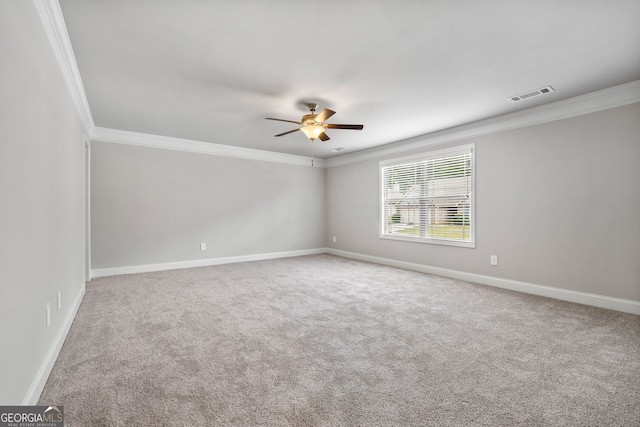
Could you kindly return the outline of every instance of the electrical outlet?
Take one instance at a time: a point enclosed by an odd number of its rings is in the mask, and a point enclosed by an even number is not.
[[[59,290],[57,293],[57,310],[60,311],[61,309],[61,293]]]
[[[498,256],[496,255],[491,255],[490,258],[490,264],[494,266],[497,266],[498,264]]]
[[[200,249],[201,251],[205,251],[206,249],[206,243],[201,243],[200,245]]]
[[[48,302],[46,304],[46,326],[49,327],[50,325],[50,308],[51,304],[52,303]]]
[[[333,243],[336,243],[337,239],[336,240],[336,236],[333,236]]]

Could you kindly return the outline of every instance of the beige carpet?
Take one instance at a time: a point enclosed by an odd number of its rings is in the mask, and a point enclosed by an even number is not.
[[[64,405],[67,426],[394,426],[411,425],[442,426],[640,426],[640,317],[327,255],[312,256],[94,279],[89,284],[82,304],[38,404]]]

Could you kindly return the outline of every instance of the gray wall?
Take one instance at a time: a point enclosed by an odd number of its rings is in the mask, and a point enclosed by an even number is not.
[[[91,154],[92,268],[96,269],[166,263],[321,248],[325,246],[325,210],[324,169],[136,146],[94,141]],[[201,242],[207,243],[207,251],[200,251]]]
[[[13,405],[22,403],[40,368],[71,314],[71,303],[79,299],[84,288],[84,146],[82,125],[33,2],[23,1],[2,1],[0,5],[0,120],[0,307],[0,405]],[[46,328],[45,303],[51,301],[51,326]],[[62,310],[55,308],[57,291],[62,293]]]
[[[378,159],[334,167],[327,170],[327,246],[338,250],[571,290],[640,301],[640,157],[640,103],[571,118],[464,140],[458,143],[476,142],[476,249],[385,240],[379,239],[378,200]],[[490,266],[488,257],[493,254],[499,256],[499,266]],[[337,243],[330,242],[332,235],[337,237]],[[416,150],[392,156],[400,157]]]

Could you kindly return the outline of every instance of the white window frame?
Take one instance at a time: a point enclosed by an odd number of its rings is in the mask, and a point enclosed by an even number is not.
[[[475,144],[472,143],[449,148],[429,151],[414,155],[380,161],[379,166],[379,237],[382,239],[397,240],[411,242],[453,246],[475,248],[475,183],[476,185],[475,174],[476,167],[475,158]],[[387,218],[385,218],[385,187],[384,168],[392,166],[415,163],[431,159],[458,155],[470,152],[471,156],[471,189],[469,198],[470,236],[469,240],[460,240],[449,238],[423,237],[406,234],[408,235],[389,234],[387,231]]]

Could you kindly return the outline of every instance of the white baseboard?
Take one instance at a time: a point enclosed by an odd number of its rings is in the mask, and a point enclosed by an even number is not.
[[[124,274],[130,274],[207,266],[299,256],[327,253],[339,256],[431,274],[447,277],[490,286],[587,305],[640,315],[640,302],[629,300],[529,283],[424,265],[361,254],[329,248],[317,248],[315,249],[269,253],[240,256],[142,265],[97,269],[91,269],[91,277],[96,278]]]
[[[61,349],[77,313],[85,293],[85,284],[83,283],[81,288],[81,292],[76,298],[71,307],[49,350],[46,355],[21,404],[31,406],[36,404],[42,392]]]
[[[395,267],[457,279],[475,283],[497,287],[545,297],[624,312],[633,314],[640,315],[640,302],[594,294],[534,284],[506,279],[429,266],[350,252],[328,248],[326,252],[330,254]]]
[[[240,256],[184,261],[142,265],[107,268],[95,269],[91,270],[91,278],[105,277],[124,274],[131,274],[160,271],[198,267],[254,261],[309,255],[320,254],[327,252],[326,248],[318,248],[314,249],[302,250],[257,254]]]

